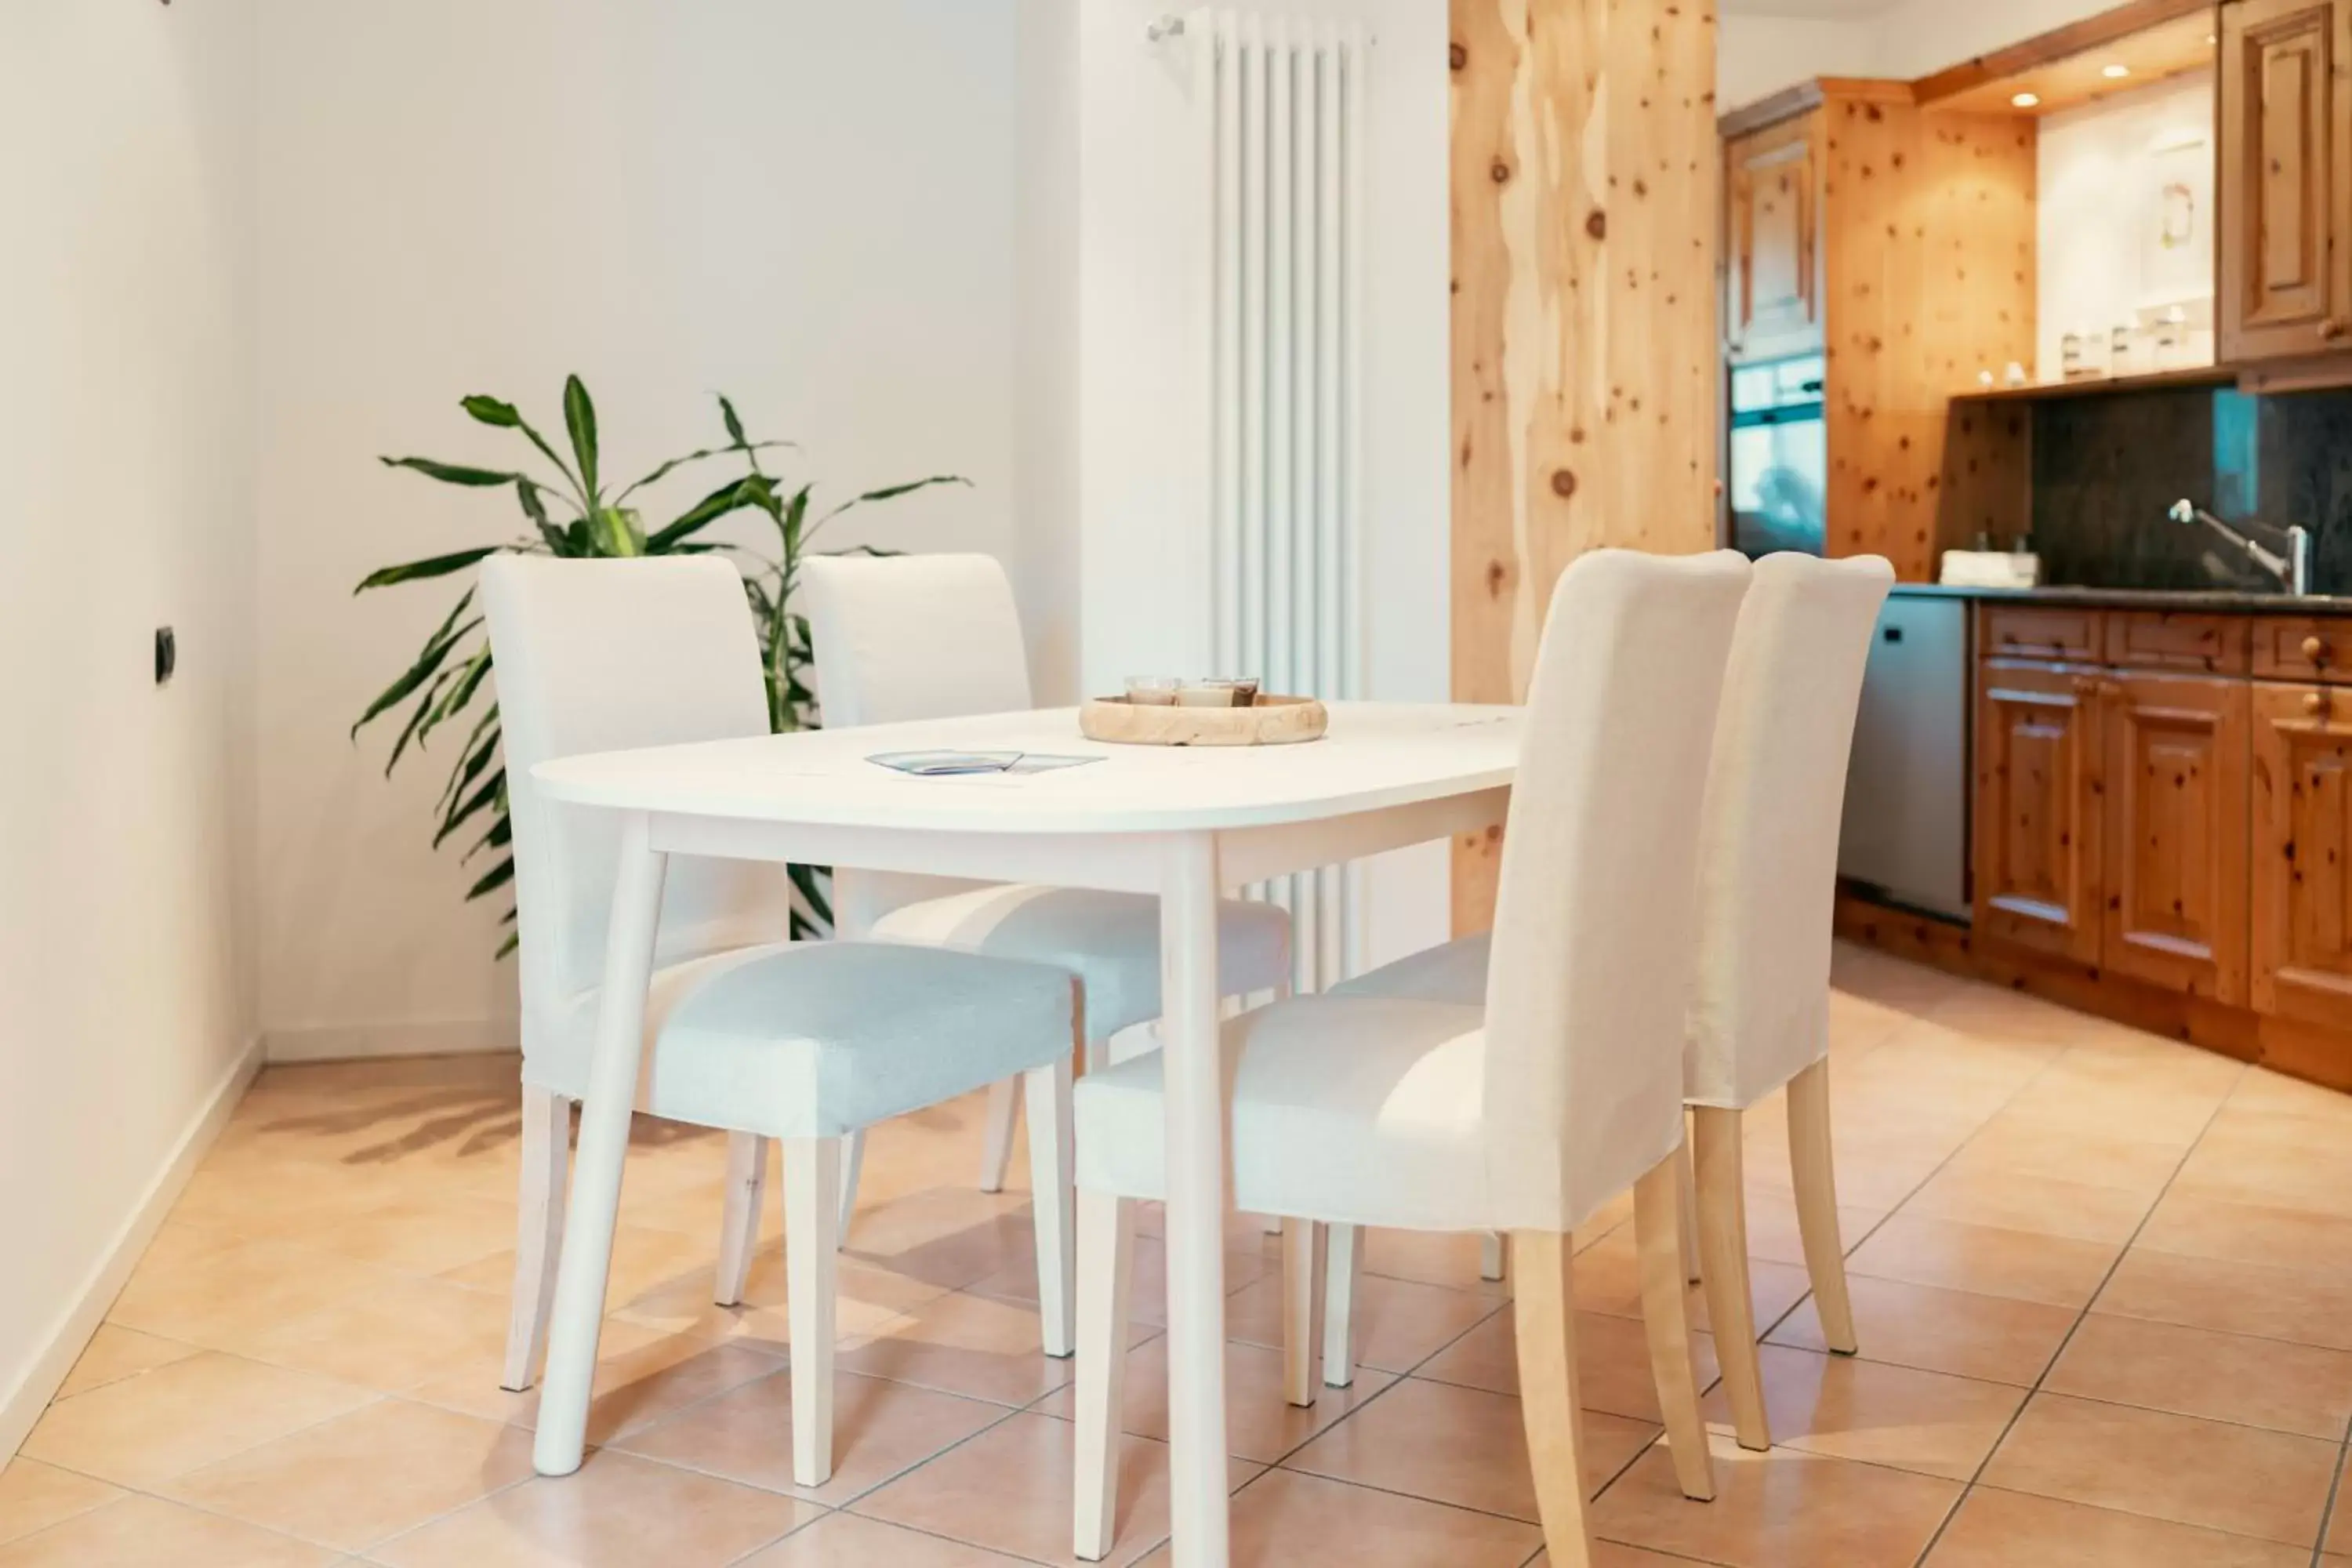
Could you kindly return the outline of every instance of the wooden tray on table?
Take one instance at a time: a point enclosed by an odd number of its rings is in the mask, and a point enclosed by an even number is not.
[[[1227,708],[1131,703],[1124,698],[1090,699],[1080,710],[1080,728],[1086,738],[1108,743],[1173,746],[1236,746],[1292,744],[1320,739],[1326,732],[1329,717],[1324,704],[1312,698],[1259,695],[1253,706]]]

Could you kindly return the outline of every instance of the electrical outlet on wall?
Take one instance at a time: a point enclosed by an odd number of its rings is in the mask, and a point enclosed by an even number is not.
[[[153,637],[153,668],[155,684],[160,687],[169,683],[176,669],[177,648],[175,633],[173,627],[166,626],[156,628]]]

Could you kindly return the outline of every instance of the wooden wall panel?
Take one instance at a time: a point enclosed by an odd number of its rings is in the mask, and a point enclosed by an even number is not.
[[[1994,438],[2006,429],[1996,421],[1972,430],[1959,458],[1960,505],[1948,505],[1944,490],[1955,479],[1948,428],[1952,394],[1971,388],[1979,371],[2032,360],[2034,346],[2036,126],[2026,117],[1940,114],[1890,101],[1831,95],[1825,103],[1824,316],[1827,330],[1830,551],[1834,554],[1884,553],[1905,581],[1932,580],[1941,548],[1968,543],[1979,526],[2004,537],[2017,526],[2010,479],[2021,471],[2019,450]],[[1996,523],[1976,521],[1990,510],[2003,514]]]
[[[1720,155],[1715,132],[1715,0],[1452,0],[1453,459],[1452,694],[1460,701],[1522,701],[1554,581],[1577,553],[1609,544],[1679,553],[1715,544],[1719,344]],[[1490,921],[1500,836],[1457,844],[1454,913],[1457,931],[1482,930]]]

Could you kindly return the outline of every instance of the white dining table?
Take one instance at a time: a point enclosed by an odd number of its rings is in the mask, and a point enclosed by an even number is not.
[[[1167,1173],[1166,1222],[1172,1556],[1181,1568],[1221,1568],[1228,1560],[1223,1234],[1227,1186],[1216,931],[1219,896],[1254,882],[1489,827],[1503,821],[1519,754],[1521,709],[1336,702],[1325,739],[1274,748],[1104,746],[1082,739],[1074,709],[921,721],[577,756],[540,764],[533,774],[550,800],[619,814],[622,836],[591,1073],[581,1121],[533,1455],[541,1474],[569,1474],[581,1466],[629,1124],[635,1097],[664,868],[670,855],[789,862],[1155,894],[1160,899]],[[1036,773],[913,777],[868,760],[884,752],[942,750],[1098,756],[1086,765]]]

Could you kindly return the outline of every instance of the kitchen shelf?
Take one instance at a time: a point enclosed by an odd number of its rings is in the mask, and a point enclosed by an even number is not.
[[[2165,370],[2116,377],[2088,378],[2067,382],[1967,390],[1954,395],[1954,403],[1981,403],[2038,401],[2169,388],[2232,385],[2240,379],[2237,367],[2217,364]]]

